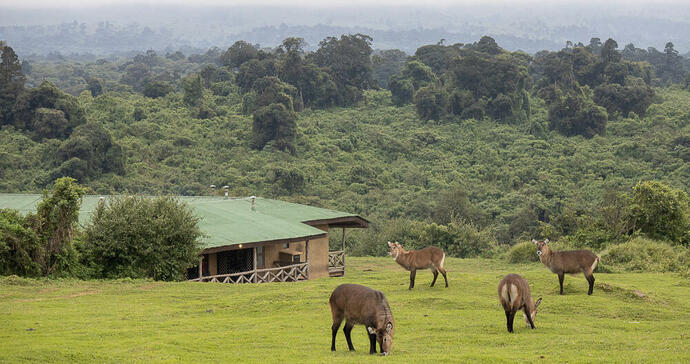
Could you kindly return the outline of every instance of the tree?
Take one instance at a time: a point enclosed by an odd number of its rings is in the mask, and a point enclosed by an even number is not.
[[[252,45],[244,41],[237,41],[230,47],[227,50],[220,58],[221,65],[233,68],[237,68],[246,62],[253,59],[258,58],[258,50]]]
[[[32,228],[30,220],[20,215],[18,211],[0,209],[0,275],[38,276],[41,272],[41,268],[36,259],[40,253],[40,246],[37,235]]]
[[[200,75],[194,75],[188,77],[183,80],[182,86],[184,93],[183,99],[185,103],[189,106],[198,106],[201,102],[202,97],[203,99],[203,87]]]
[[[32,130],[42,137],[45,138],[64,138],[68,133],[69,123],[65,116],[64,112],[60,110],[47,108],[39,108],[35,110],[31,125]]]
[[[68,139],[61,144],[57,154],[59,160],[63,161],[61,165],[50,173],[55,178],[69,176],[81,181],[110,172],[118,174],[124,174],[124,158],[121,146],[113,142],[110,134],[100,123],[90,122],[75,129]]]
[[[431,68],[434,73],[440,75],[448,71],[452,63],[452,60],[460,56],[460,48],[463,44],[457,44],[450,46],[444,46],[440,44],[435,45],[426,45],[418,48],[415,53],[415,58],[416,58]]]
[[[23,86],[25,79],[18,57],[14,51],[10,46],[5,46],[0,49],[2,52],[0,58],[1,58],[0,67],[0,89],[6,88],[13,84],[19,84]]]
[[[445,94],[442,89],[434,86],[427,86],[419,89],[414,96],[414,100],[417,111],[420,117],[425,120],[439,120],[441,116],[443,116],[445,112],[447,103]]]
[[[439,80],[433,72],[430,67],[419,61],[414,60],[409,62],[403,67],[401,71],[402,77],[409,79],[413,84],[415,90],[430,85],[434,85],[438,84]]]
[[[236,82],[242,91],[246,93],[251,89],[255,81],[264,77],[277,76],[278,72],[275,59],[263,59],[265,60],[252,59],[242,64],[239,69],[236,78]]]
[[[609,114],[613,114],[617,112],[621,113],[623,116],[627,116],[630,112],[634,112],[640,116],[644,116],[648,107],[652,104],[654,97],[654,91],[651,87],[644,85],[623,86],[618,84],[613,83],[611,84],[603,84],[594,89],[594,95],[593,99],[597,104],[606,108]]]
[[[13,113],[14,117],[13,124],[20,129],[32,130],[37,138],[66,138],[74,128],[84,123],[86,119],[84,110],[79,104],[76,98],[61,91],[52,83],[45,81],[38,87],[21,94],[15,103]]]
[[[97,207],[84,231],[84,250],[87,260],[92,263],[95,276],[99,278],[151,278],[157,280],[182,280],[187,268],[197,263],[202,234],[198,227],[198,219],[190,208],[171,197],[148,198],[144,197],[120,197],[101,202]]]
[[[144,85],[143,90],[143,95],[150,98],[156,98],[163,97],[173,91],[172,87],[169,83],[165,81],[155,80],[150,80]]]
[[[556,130],[562,134],[568,136],[582,135],[588,138],[590,138],[597,134],[602,134],[605,132],[608,116],[604,108],[596,105],[582,96],[570,93],[553,102],[549,110],[549,125],[552,130]]]
[[[371,54],[373,51],[371,47],[372,38],[366,35],[360,34],[353,35],[342,35],[340,39],[333,37],[328,37],[319,43],[319,47],[313,55],[316,65],[323,67],[327,67],[332,70],[334,78],[339,85],[349,85],[361,90],[369,88],[375,85],[373,78],[373,68],[371,60]]]
[[[0,66],[0,125],[11,124],[14,119],[13,107],[20,94],[24,91],[25,76],[22,72],[21,67],[16,54],[11,47],[5,46],[0,42],[1,59]]]
[[[388,89],[389,81],[393,75],[397,75],[399,73],[409,57],[405,52],[397,49],[390,49],[392,50],[375,51],[372,57],[373,72],[373,76],[379,87]]]
[[[412,102],[413,100],[415,89],[412,81],[399,75],[393,75],[389,83],[389,88],[391,92],[392,98],[392,103],[397,106],[401,106]]]
[[[96,97],[103,93],[103,87],[102,83],[99,79],[91,77],[89,77],[85,78],[88,86],[88,89],[91,93],[92,97]]]
[[[37,211],[33,220],[34,228],[41,244],[41,253],[37,260],[40,266],[43,275],[59,274],[72,269],[71,265],[75,263],[72,241],[74,237],[81,203],[81,198],[86,192],[85,188],[77,184],[75,180],[67,176],[56,180],[51,191],[44,191],[42,200],[37,206]]]
[[[631,214],[635,223],[635,228],[640,230],[652,239],[668,240],[674,243],[690,244],[690,200],[684,191],[675,189],[655,181],[645,181],[637,184],[633,189],[631,205]]]
[[[269,141],[273,140],[276,148],[282,150],[286,150],[294,153],[295,149],[294,145],[297,129],[297,114],[293,111],[287,108],[284,104],[278,103],[274,103],[261,107],[254,112],[252,130],[252,144],[254,148],[260,149],[264,147]]]
[[[617,42],[609,37],[606,41],[601,49],[601,53],[600,57],[602,61],[606,64],[611,63],[616,63],[620,62],[622,58],[621,54],[617,50],[618,46]]]
[[[136,92],[141,92],[145,83],[153,76],[150,70],[150,66],[143,63],[133,63],[128,65],[125,69],[125,74],[121,76],[120,82],[124,84],[129,85],[133,87]]]

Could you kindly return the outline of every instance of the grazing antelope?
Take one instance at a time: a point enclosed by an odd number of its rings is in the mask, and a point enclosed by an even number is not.
[[[513,333],[513,323],[515,314],[518,310],[522,309],[527,326],[535,329],[534,321],[536,316],[536,309],[540,304],[543,298],[539,298],[536,302],[531,297],[529,285],[525,279],[516,274],[507,274],[500,282],[498,286],[498,295],[505,312],[507,321],[507,328],[508,332]]]
[[[394,258],[397,263],[410,272],[410,291],[414,286],[415,278],[417,269],[430,269],[434,276],[431,286],[434,287],[439,271],[443,275],[445,282],[445,287],[448,287],[446,271],[443,267],[445,256],[444,251],[440,248],[433,246],[418,250],[414,250],[408,251],[403,248],[401,244],[397,242],[394,243],[388,242],[389,250],[389,254]]]
[[[350,335],[352,328],[355,324],[361,324],[365,326],[369,335],[370,343],[370,354],[376,354],[376,342],[378,342],[382,355],[388,355],[391,349],[394,331],[394,319],[388,303],[382,292],[364,286],[353,284],[342,284],[333,291],[329,300],[333,320],[332,327],[332,343],[331,350],[335,352],[335,339],[342,320],[347,320],[343,329],[349,350],[354,351]]]
[[[594,280],[593,272],[596,268],[600,259],[596,254],[588,250],[566,251],[553,251],[548,247],[549,240],[539,241],[533,239],[532,242],[537,245],[538,250],[537,253],[541,262],[553,272],[558,275],[560,287],[560,294],[563,295],[563,282],[565,273],[572,274],[583,272],[589,284],[588,296],[593,294]]]

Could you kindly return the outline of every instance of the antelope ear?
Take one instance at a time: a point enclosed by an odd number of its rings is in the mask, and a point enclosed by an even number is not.
[[[549,239],[545,239],[544,242],[546,244],[550,243],[549,242]]]
[[[538,244],[537,240],[533,239],[532,238],[532,243],[537,244]]]
[[[542,301],[542,300],[541,296],[536,302],[535,305],[535,309],[539,306]]]
[[[388,322],[386,326],[386,333],[390,333],[390,332],[392,328],[392,323],[390,322]]]
[[[368,331],[370,335],[372,335],[376,333],[375,329],[371,327],[367,327],[367,331]]]
[[[394,245],[389,241],[388,242],[388,246],[391,247]]]

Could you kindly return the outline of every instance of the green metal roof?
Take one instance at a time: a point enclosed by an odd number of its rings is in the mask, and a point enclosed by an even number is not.
[[[264,198],[256,198],[254,210],[252,211],[250,198],[198,197],[189,197],[181,196],[177,198],[192,208],[200,219],[199,226],[205,236],[202,244],[205,249],[231,245],[280,240],[306,238],[324,234],[325,232],[304,222],[331,223],[342,223],[347,220],[351,227],[366,227],[367,221],[356,215],[343,212]],[[18,210],[23,214],[35,211],[37,203],[42,199],[40,194],[0,194],[0,208],[10,208]],[[83,197],[79,215],[79,224],[86,225],[101,196],[88,195]]]

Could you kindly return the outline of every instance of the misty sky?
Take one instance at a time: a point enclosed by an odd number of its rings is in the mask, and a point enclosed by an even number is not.
[[[0,0],[0,6],[23,8],[37,8],[92,7],[118,5],[133,5],[137,4],[150,5],[175,5],[198,6],[254,6],[258,5],[281,6],[306,6],[310,7],[355,6],[408,6],[441,7],[491,5],[505,4],[516,5],[531,5],[538,6],[546,4],[551,6],[559,4],[602,4],[601,0],[552,0],[548,1],[540,0],[426,0],[422,2],[418,0],[379,0],[375,1],[367,0],[275,0],[197,0],[193,1],[185,0]],[[652,4],[648,1],[642,0],[616,0],[603,2],[608,6],[617,4],[622,6],[639,5],[654,5],[662,7],[674,4],[687,4],[687,0],[665,0]]]

